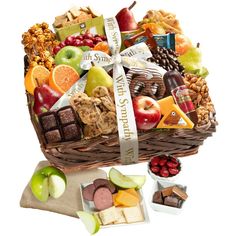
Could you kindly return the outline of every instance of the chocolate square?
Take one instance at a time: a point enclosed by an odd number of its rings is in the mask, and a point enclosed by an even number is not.
[[[47,131],[45,134],[45,136],[47,143],[56,143],[61,141],[62,139],[60,132],[58,129],[54,129],[56,130]]]
[[[61,124],[65,125],[66,124],[70,123],[75,122],[76,118],[72,107],[68,106],[66,107],[64,107],[57,112],[59,113],[57,113]]]
[[[164,201],[164,205],[171,206],[171,207],[175,207],[179,208],[179,199],[177,197],[173,196],[168,196],[166,197],[165,197]]]
[[[62,131],[63,129],[64,138],[66,141],[75,140],[77,140],[81,138],[81,135],[80,130],[77,124],[72,124],[68,125],[64,127],[63,127]]]
[[[44,131],[49,131],[47,130],[55,129],[57,126],[57,122],[56,118],[55,113],[45,113],[39,117],[40,123]]]
[[[158,191],[154,193],[153,198],[153,202],[159,204],[163,204],[164,203],[163,200],[162,192],[160,191]]]

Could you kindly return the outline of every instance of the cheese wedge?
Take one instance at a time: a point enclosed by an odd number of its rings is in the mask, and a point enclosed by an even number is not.
[[[180,129],[178,128],[184,129],[192,129],[194,126],[194,124],[186,115],[176,104],[172,104],[172,105],[169,109],[169,110],[164,116],[159,123],[157,127],[157,128]]]
[[[169,112],[170,108],[173,104],[175,104],[174,100],[172,96],[169,96],[160,100],[158,100],[158,104],[160,105],[161,114],[164,115]]]

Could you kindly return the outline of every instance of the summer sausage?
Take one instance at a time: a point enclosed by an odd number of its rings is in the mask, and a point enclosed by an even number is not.
[[[109,180],[100,178],[95,180],[94,180],[93,184],[94,184],[96,188],[102,187],[106,187],[110,189],[109,190],[112,192],[110,193],[114,193],[116,192],[116,188]]]
[[[82,189],[82,194],[84,199],[88,201],[93,201],[94,193],[96,189],[95,185],[93,184],[89,184],[89,185]]]
[[[96,190],[94,194],[94,199],[93,197],[95,208],[100,211],[111,207],[113,206],[113,200],[111,191],[106,187],[101,187],[97,189]]]

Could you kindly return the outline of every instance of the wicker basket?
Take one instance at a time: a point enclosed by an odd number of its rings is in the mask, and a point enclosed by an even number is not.
[[[28,106],[31,120],[37,134],[41,147],[43,153],[50,163],[66,172],[69,172],[77,170],[101,167],[117,165],[121,164],[118,134],[114,134],[86,140],[63,142],[55,144],[47,144],[42,133],[32,107],[33,96],[27,93]],[[207,125],[189,130],[183,129],[161,130],[152,130],[138,133],[139,141],[139,162],[144,162],[149,161],[152,156],[162,154],[172,154],[177,157],[181,157],[196,154],[200,145],[202,145],[204,140],[208,137],[212,136],[212,133],[216,131],[215,113],[211,118],[211,122]]]

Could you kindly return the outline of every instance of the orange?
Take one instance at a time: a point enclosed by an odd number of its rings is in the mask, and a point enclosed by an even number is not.
[[[175,48],[176,52],[180,55],[181,55],[185,54],[188,50],[188,49],[192,47],[192,44],[189,38],[182,34],[176,34],[175,37],[175,44],[176,42]]]
[[[48,80],[50,73],[50,71],[46,68],[45,67],[40,65],[36,65],[36,66],[30,68],[27,73],[24,81],[25,87],[28,92],[33,95],[34,93],[34,89],[38,86],[43,84],[44,83],[48,84]]]
[[[76,70],[70,66],[68,65],[60,64],[62,65],[57,65],[51,72],[50,76],[49,77],[49,86],[53,89],[63,94],[70,89],[73,84],[80,79],[80,77]]]
[[[105,41],[101,41],[103,42],[100,42],[94,46],[96,47],[93,48],[93,50],[97,51],[101,51],[107,54],[110,54],[110,50],[107,42]]]
[[[151,33],[155,35],[156,34],[164,34],[166,33],[164,29],[160,24],[156,23],[148,23],[144,24],[141,26],[144,30],[149,29],[151,30],[149,31],[153,32]]]

